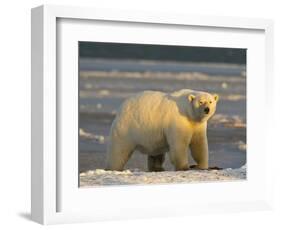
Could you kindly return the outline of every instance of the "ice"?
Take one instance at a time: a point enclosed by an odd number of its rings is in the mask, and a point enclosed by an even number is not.
[[[82,139],[86,139],[91,140],[98,143],[102,143],[101,144],[105,142],[105,137],[101,135],[96,135],[92,133],[88,132],[81,128],[79,130],[79,134]]]
[[[246,179],[246,164],[240,168],[235,169],[229,168],[221,170],[199,170],[177,171],[150,172],[140,171],[136,169],[131,170],[117,171],[109,171],[101,169],[91,170],[80,174],[80,187],[102,186],[106,185],[143,184],[154,184],[181,183],[200,182],[221,181],[225,181],[242,180]]]

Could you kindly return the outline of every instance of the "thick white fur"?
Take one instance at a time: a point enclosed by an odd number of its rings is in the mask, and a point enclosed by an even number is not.
[[[122,170],[135,149],[149,156],[149,170],[161,171],[165,153],[168,151],[171,163],[175,166],[175,170],[186,170],[189,168],[187,151],[191,150],[192,156],[197,163],[198,168],[204,169],[208,168],[208,144],[206,132],[208,119],[215,113],[218,96],[203,92],[184,89],[170,94],[154,91],[145,91],[125,100],[112,124],[107,154],[107,169],[114,170]],[[207,115],[204,110],[207,106],[210,110]]]

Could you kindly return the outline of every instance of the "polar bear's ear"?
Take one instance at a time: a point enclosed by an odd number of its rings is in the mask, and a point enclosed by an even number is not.
[[[188,94],[188,99],[191,103],[195,98],[195,96],[191,94],[189,96]]]
[[[219,96],[216,94],[213,95],[213,96],[216,102],[219,100]]]

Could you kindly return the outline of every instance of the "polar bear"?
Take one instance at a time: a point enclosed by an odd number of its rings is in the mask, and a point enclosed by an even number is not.
[[[208,156],[207,123],[208,119],[212,117],[216,110],[216,105],[219,98],[217,94],[211,94],[204,92],[186,89],[170,93],[166,93],[155,91],[144,91],[124,101],[119,110],[112,124],[107,149],[107,170],[113,170],[122,171],[125,165],[132,154],[136,150],[148,155],[148,171],[164,171],[162,166],[167,152],[171,162],[174,166],[176,170],[189,170],[188,153],[191,149],[191,155],[197,164],[195,168],[202,169],[208,169]]]

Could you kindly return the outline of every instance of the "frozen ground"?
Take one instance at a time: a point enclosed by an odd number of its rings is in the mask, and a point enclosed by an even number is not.
[[[230,168],[222,170],[200,170],[178,171],[151,172],[145,172],[137,170],[126,170],[121,172],[117,171],[106,171],[102,169],[98,169],[80,173],[80,187],[100,186],[105,185],[119,185],[142,184],[155,184],[176,183],[180,183],[220,181],[226,181],[241,180],[246,179],[246,165],[240,168],[236,169],[232,169]]]

